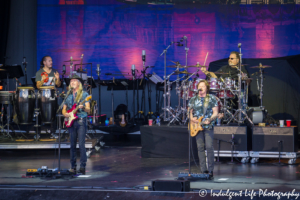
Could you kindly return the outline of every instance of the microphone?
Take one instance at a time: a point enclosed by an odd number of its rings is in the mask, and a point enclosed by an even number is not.
[[[238,48],[240,48],[242,44],[240,43],[238,43]]]
[[[182,38],[186,40],[187,38],[187,36],[185,36]]]
[[[26,61],[26,57],[23,57],[23,64],[27,64]]]
[[[196,91],[200,92],[198,91],[203,91],[201,88]]]
[[[133,80],[135,80],[135,65],[132,65],[131,71],[132,71]]]
[[[146,60],[146,55],[145,50],[142,50],[142,61],[145,62]]]
[[[73,91],[73,87],[70,87],[70,85],[69,85],[69,89],[66,95],[67,96]]]
[[[97,64],[97,72],[98,78],[100,73],[101,73],[100,64]]]
[[[66,72],[66,67],[67,66],[63,65],[63,72],[62,70],[63,74],[64,76]]]

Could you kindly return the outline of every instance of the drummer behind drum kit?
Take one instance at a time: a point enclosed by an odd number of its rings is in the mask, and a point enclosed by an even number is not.
[[[263,73],[262,69],[272,67],[270,66],[262,66],[262,64],[250,68],[260,69],[258,73],[261,81],[260,84],[257,80],[258,87],[260,94],[260,100],[261,100],[259,109],[248,108],[248,95],[249,85],[253,78],[242,77],[242,73],[241,69],[242,63],[240,62],[238,66],[234,66],[239,72],[237,81],[230,77],[222,78],[222,75],[228,75],[228,73],[222,72],[215,72],[221,78],[210,78],[208,82],[210,86],[210,93],[214,94],[217,98],[219,106],[219,112],[224,114],[223,123],[237,122],[239,124],[243,123],[247,120],[251,126],[263,122],[267,114],[267,112],[262,104],[263,94]],[[189,66],[183,66],[178,62],[171,61],[176,65],[164,66],[170,68],[177,68],[172,73],[165,77],[165,83],[164,102],[165,100],[163,111],[165,112],[160,115],[164,118],[164,121],[169,121],[168,125],[173,123],[186,124],[188,120],[187,111],[188,113],[187,105],[187,101],[197,94],[198,90],[197,85],[201,79],[197,78],[191,79],[195,75],[199,78],[198,72],[201,67],[206,67],[205,64],[207,57],[207,55],[203,66],[199,65],[200,64]],[[176,84],[176,93],[178,96],[178,104],[177,108],[171,108],[171,85],[175,82]],[[188,73],[187,69],[194,67],[198,68],[196,72],[192,73]],[[237,97],[238,109],[234,111],[233,107],[236,106],[233,100]],[[171,82],[169,78],[173,75],[177,75],[177,79]],[[241,44],[238,45],[240,52],[240,57],[242,61]],[[189,48],[185,48],[187,54]],[[183,71],[179,71],[180,69],[184,69]],[[169,45],[164,52],[169,48]],[[178,75],[184,75],[181,77]],[[182,107],[181,104],[181,99],[182,101]]]

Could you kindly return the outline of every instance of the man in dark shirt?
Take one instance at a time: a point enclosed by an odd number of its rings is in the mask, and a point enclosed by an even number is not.
[[[238,68],[239,68],[240,57],[238,52],[234,51],[230,53],[230,54],[228,62],[228,65],[223,66],[216,72],[222,72],[225,74],[219,75],[219,77],[222,76],[223,79],[229,77],[235,80],[238,80],[238,76],[239,72]],[[202,67],[201,70],[204,74],[213,78],[217,78],[218,77],[214,72],[208,72],[206,68],[207,67]],[[249,77],[249,75],[247,71],[243,65],[241,67],[242,74],[242,78]]]

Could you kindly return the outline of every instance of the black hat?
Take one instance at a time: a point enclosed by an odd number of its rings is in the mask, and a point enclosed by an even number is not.
[[[73,76],[69,78],[71,82],[71,79],[75,79],[79,80],[82,84],[83,86],[84,84],[84,82],[82,78],[75,74],[73,74]]]

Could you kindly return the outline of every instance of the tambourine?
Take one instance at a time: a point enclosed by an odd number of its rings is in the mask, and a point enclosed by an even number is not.
[[[45,75],[46,76],[46,80],[45,78],[44,83],[47,83],[49,80],[48,73],[44,72],[43,73],[42,71],[41,76]]]

